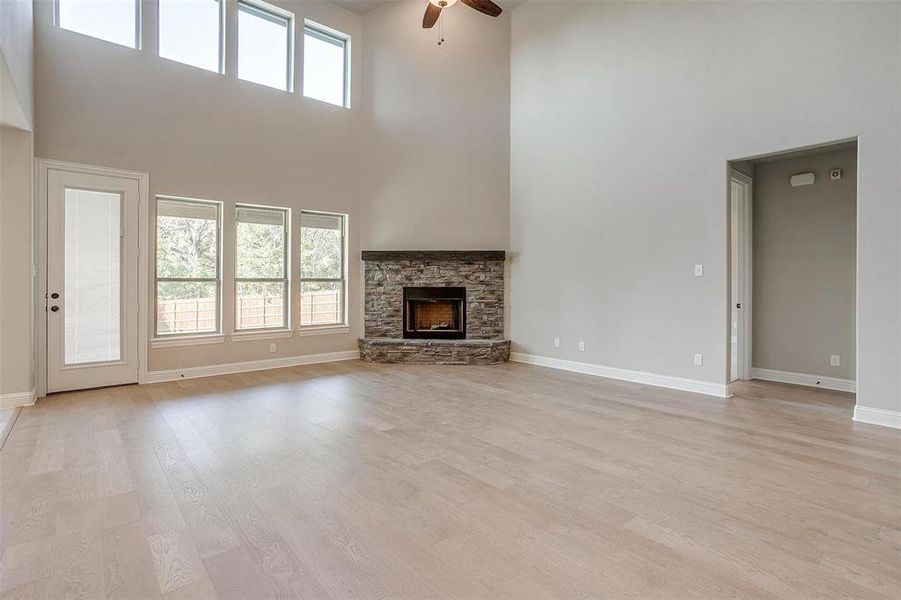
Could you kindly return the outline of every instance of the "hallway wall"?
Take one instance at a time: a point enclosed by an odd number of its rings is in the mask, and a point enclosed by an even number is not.
[[[755,165],[753,217],[753,367],[854,380],[856,375],[856,212],[857,162],[855,149],[845,149],[802,157],[763,162]],[[791,187],[788,180],[793,174],[813,171],[817,181],[810,186]],[[842,168],[842,180],[830,182],[829,173],[832,168]],[[841,366],[829,366],[832,354],[841,355]]]

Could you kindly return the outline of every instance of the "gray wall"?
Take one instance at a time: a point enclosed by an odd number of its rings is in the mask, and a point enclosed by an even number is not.
[[[33,20],[31,0],[0,0],[0,88],[1,118],[0,131],[0,395],[28,393],[33,387],[32,302],[33,295],[32,258],[32,226],[33,136],[31,132],[33,109]],[[14,117],[10,122],[5,122],[10,115]],[[16,128],[1,126],[13,124]]]
[[[135,51],[53,27],[50,2],[36,5],[37,156],[150,173],[150,192],[225,201],[224,247],[233,246],[230,221],[233,203],[245,202],[350,213],[350,333],[278,340],[278,353],[269,354],[269,340],[234,342],[201,347],[156,348],[150,351],[151,371],[356,349],[362,330],[360,248],[505,249],[508,235],[509,165],[509,17],[491,20],[461,5],[451,12],[449,44],[438,49],[434,32],[421,30],[422,2],[390,2],[361,16],[326,2],[273,1],[294,12],[299,25],[305,16],[353,36],[352,109],[345,110],[236,79],[234,35],[226,35],[226,75],[218,75],[156,57],[156,1],[143,1],[144,49]],[[229,281],[234,268],[227,251],[224,255],[224,314],[232,314]],[[299,28],[295,50],[296,88],[300,87],[302,36]],[[234,19],[235,1],[228,3],[228,19]]]
[[[242,202],[348,213],[350,232],[350,256],[358,259],[364,233],[356,173],[359,168],[363,34],[361,16],[326,2],[272,2],[295,12],[298,27],[295,38],[295,88],[300,89],[303,42],[302,22],[307,17],[352,35],[352,106],[349,110],[237,79],[235,35],[226,35],[226,75],[220,75],[157,57],[156,46],[157,2],[143,1],[144,50],[138,51],[53,27],[50,2],[36,4],[36,156],[150,173],[150,195],[163,194],[224,201],[223,248],[234,248],[232,219],[234,203]],[[155,348],[149,353],[151,371],[320,353],[353,350],[362,330],[361,285],[362,272],[359,260],[349,260],[349,308],[352,330],[346,334],[271,340],[231,342],[197,347]],[[223,252],[223,314],[234,314],[230,282],[234,271],[233,252]],[[227,17],[234,30],[237,3],[229,1]],[[277,353],[269,353],[269,342],[277,342]],[[228,334],[232,319],[223,319]],[[295,252],[300,229],[295,227]],[[152,280],[153,264],[145,275]]]
[[[851,149],[762,163],[755,165],[753,216],[753,367],[849,379],[855,378],[856,190],[856,150]],[[817,181],[811,186],[791,187],[788,180],[794,174],[813,171]],[[841,167],[844,177],[839,181],[829,181],[829,170]],[[832,368],[829,361],[831,354],[841,355],[841,366]]]
[[[446,26],[446,44],[437,46],[437,27],[428,31],[420,28],[425,1],[388,2],[366,14],[365,90],[367,107],[367,130],[362,192],[370,211],[368,224],[371,249],[506,249],[508,238],[510,90],[509,84],[510,30],[509,10],[493,20],[461,4],[448,9],[442,16]]]
[[[513,11],[511,65],[511,287],[510,332],[516,351],[724,384],[728,381],[727,161],[859,136],[859,294],[858,403],[865,406],[899,411],[901,371],[901,263],[899,259],[901,176],[901,56],[901,3],[650,3],[529,2]],[[695,263],[705,264],[705,277],[693,277]],[[693,353],[704,353],[704,366],[692,365]],[[561,349],[553,348],[553,336],[561,336]],[[586,341],[586,351],[577,351],[577,339]]]
[[[33,155],[32,150],[32,133],[18,129],[0,126],[0,275],[0,366],[0,395],[29,392],[33,388],[32,337],[32,269],[31,234],[32,230],[31,209]]]

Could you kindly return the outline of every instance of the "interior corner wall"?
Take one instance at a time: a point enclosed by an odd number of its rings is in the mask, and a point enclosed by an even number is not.
[[[854,380],[856,368],[855,300],[856,292],[856,149],[842,149],[807,156],[768,161],[755,165],[753,191],[753,328],[752,343],[754,368]],[[813,171],[816,183],[792,188],[789,181],[792,175]],[[829,173],[834,167],[842,170],[841,180],[830,180]],[[830,355],[840,355],[840,366],[830,366]]]
[[[901,246],[901,145],[901,4],[841,2],[769,3],[660,3],[528,2],[513,11],[511,63],[511,290],[510,331],[515,351],[723,384],[728,382],[728,178],[727,161],[858,137],[858,405],[901,411]],[[693,277],[693,265],[704,264],[704,277]],[[694,353],[703,353],[703,366],[693,366]],[[561,337],[561,348],[553,348],[553,337]],[[584,353],[576,348],[579,339],[586,341]]]
[[[222,233],[224,344],[149,348],[149,370],[156,371],[353,351],[362,332],[362,278],[359,257],[365,234],[358,192],[363,37],[361,16],[327,2],[268,1],[293,12],[296,18],[294,55],[295,89],[294,94],[237,79],[236,2],[227,2],[226,73],[222,75],[162,58],[157,55],[157,3],[153,0],[141,2],[144,46],[140,51],[54,27],[50,1],[35,4],[36,122],[35,152],[37,157],[149,173],[151,201],[158,194],[216,200],[224,203]],[[348,333],[238,342],[229,337],[233,327],[234,206],[237,202],[292,208],[296,226],[300,208],[349,214],[348,301],[351,327]],[[302,95],[303,23],[306,17],[352,36],[351,109],[347,109],[306,98]],[[299,227],[293,228],[294,301],[299,295],[297,283]],[[153,260],[144,276],[153,281]],[[277,351],[270,353],[271,342],[277,342]],[[151,318],[141,325],[152,329]],[[155,230],[150,226],[151,245]]]
[[[34,385],[33,303],[34,287],[32,241],[33,131],[33,0],[6,0],[0,2],[0,95],[0,209],[0,409],[28,402]]]
[[[33,156],[31,132],[7,127],[0,127],[0,396],[14,395],[19,398],[27,396],[34,386],[33,376],[32,279],[32,174]],[[14,404],[26,403],[18,399]],[[1,403],[0,408],[9,408]]]
[[[510,11],[491,19],[459,3],[442,13],[446,42],[438,46],[438,27],[426,30],[421,27],[424,1],[392,1],[370,11],[363,17],[367,45],[365,60],[366,145],[361,192],[369,211],[367,222],[371,249],[506,249],[508,244],[509,168],[509,103]]]

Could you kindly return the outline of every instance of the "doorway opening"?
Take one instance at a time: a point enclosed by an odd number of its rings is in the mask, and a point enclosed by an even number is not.
[[[743,380],[764,380],[850,392],[856,392],[857,140],[844,141],[729,161],[729,335],[727,347],[730,383]]]

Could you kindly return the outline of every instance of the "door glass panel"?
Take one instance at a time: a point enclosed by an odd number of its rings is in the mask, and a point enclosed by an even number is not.
[[[117,193],[66,188],[65,193],[65,247],[64,288],[61,300],[64,313],[64,362],[68,365],[116,361],[121,360],[121,220],[122,196]]]

